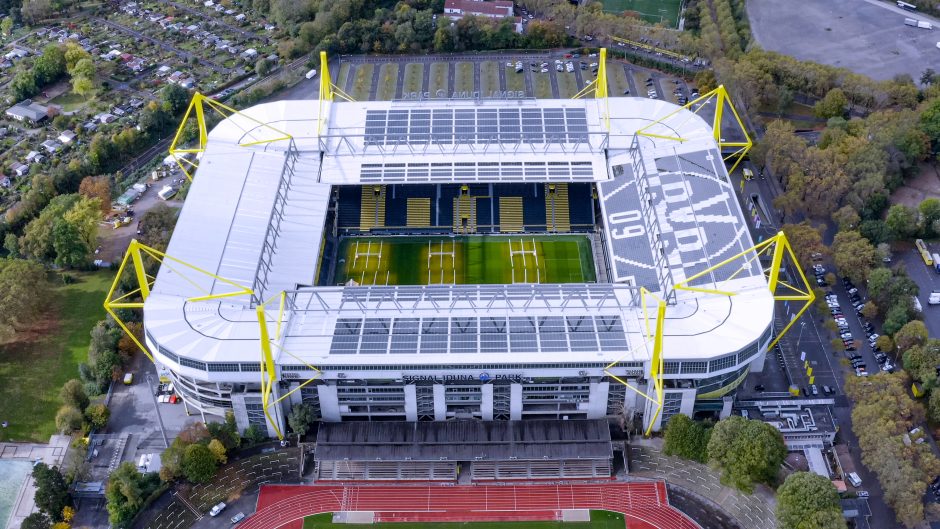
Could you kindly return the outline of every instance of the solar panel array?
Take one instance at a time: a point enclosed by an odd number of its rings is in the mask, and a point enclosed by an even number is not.
[[[459,182],[463,183],[505,181],[523,182],[528,181],[544,182],[546,179],[590,182],[595,180],[594,167],[591,161],[538,161],[534,162],[450,162],[428,163],[379,163],[361,164],[360,181],[364,183],[390,183]]]
[[[466,144],[507,144],[586,143],[588,139],[588,129],[585,108],[463,108],[367,110],[364,145],[439,144],[443,145]]]
[[[334,329],[330,354],[378,354],[503,353],[628,351],[628,344],[620,315],[591,316],[587,315],[553,316],[464,317],[338,318]]]

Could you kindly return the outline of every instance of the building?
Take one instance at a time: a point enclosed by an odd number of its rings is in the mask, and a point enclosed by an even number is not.
[[[25,160],[27,164],[40,163],[42,162],[44,158],[42,154],[37,151],[31,151],[26,155]]]
[[[59,150],[63,146],[55,140],[49,139],[51,140],[46,140],[41,143],[41,147],[49,153],[53,154]]]
[[[444,10],[444,14],[453,20],[457,20],[467,15],[471,15],[497,19],[512,18],[515,24],[517,33],[522,31],[522,19],[514,16],[514,5],[512,1],[504,0],[446,0]]]
[[[26,176],[29,172],[29,165],[18,162],[13,162],[11,165],[11,170],[17,177],[21,177]]]
[[[240,426],[266,426],[272,435],[286,431],[284,416],[293,404],[309,403],[322,421],[587,420],[635,417],[654,430],[675,413],[714,413],[752,370],[761,371],[773,332],[774,301],[737,200],[707,115],[714,102],[693,113],[666,101],[621,97],[606,99],[435,99],[396,102],[282,101],[257,105],[224,120],[211,131],[166,254],[219,277],[162,266],[144,304],[145,341],[164,375],[193,408],[217,415],[232,410]],[[662,363],[654,362],[657,297],[663,299]],[[636,392],[652,394],[662,374],[663,407]],[[261,346],[270,348],[262,380]],[[269,340],[261,342],[260,317]],[[732,298],[709,291],[736,292]]]
[[[49,111],[48,107],[33,102],[27,99],[9,108],[5,112],[6,116],[10,117],[18,121],[25,122],[38,123],[46,119]]]

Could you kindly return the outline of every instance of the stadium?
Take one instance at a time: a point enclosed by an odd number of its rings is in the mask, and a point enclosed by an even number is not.
[[[108,310],[143,307],[146,348],[189,406],[213,415],[232,410],[241,429],[254,424],[281,438],[287,432],[286,415],[294,404],[311,404],[319,420],[317,463],[321,479],[454,480],[462,468],[477,481],[560,477],[581,478],[610,477],[614,466],[608,423],[618,421],[654,432],[675,413],[720,415],[730,412],[730,395],[751,371],[760,371],[772,339],[777,271],[789,248],[782,234],[755,247],[723,159],[748,148],[751,140],[723,129],[737,117],[722,87],[683,108],[657,99],[607,97],[604,67],[592,96],[572,99],[349,101],[331,84],[324,55],[319,100],[264,103],[229,115],[208,132],[202,114],[220,105],[198,95],[189,109],[201,126],[198,148],[175,152],[199,154],[192,185],[165,255],[133,242],[123,265],[139,279],[140,304],[109,298]],[[148,254],[161,262],[153,278],[143,261]],[[812,293],[797,290],[787,300],[812,300]]]

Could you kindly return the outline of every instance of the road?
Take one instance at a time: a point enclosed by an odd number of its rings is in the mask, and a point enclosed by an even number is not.
[[[197,56],[168,44],[164,41],[150,37],[140,32],[116,23],[100,18],[93,18],[92,20],[131,35],[139,39],[148,41],[168,51],[170,51],[190,61],[194,61],[208,66],[217,72],[222,73],[227,75],[231,70],[206,59]]]
[[[924,314],[924,322],[927,327],[929,335],[934,338],[940,337],[940,305],[927,305],[928,294],[933,290],[940,290],[940,274],[936,273],[933,268],[926,265],[914,247],[897,252],[894,256],[895,263],[902,262],[908,275],[919,287],[919,293],[918,298],[923,308]],[[932,253],[940,253],[940,244],[932,244],[927,246]]]

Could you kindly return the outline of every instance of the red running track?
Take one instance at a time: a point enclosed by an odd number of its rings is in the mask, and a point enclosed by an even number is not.
[[[258,502],[258,511],[240,524],[240,529],[272,529],[284,527],[299,528],[304,517],[322,513],[345,511],[373,511],[378,520],[453,521],[477,521],[497,519],[517,519],[514,514],[519,511],[530,512],[535,519],[558,519],[561,510],[572,509],[608,510],[624,514],[627,529],[700,529],[699,525],[669,504],[664,482],[545,485],[397,486],[384,485],[368,486],[263,486]]]

